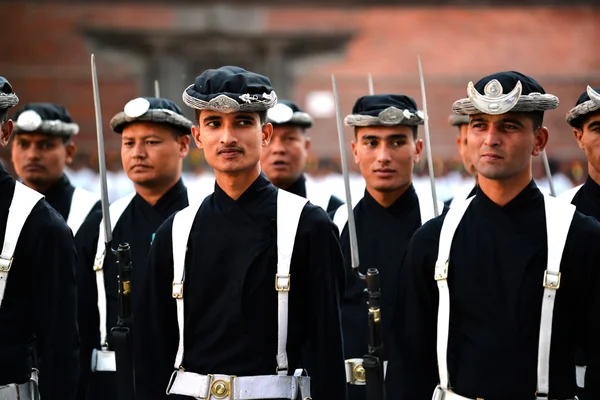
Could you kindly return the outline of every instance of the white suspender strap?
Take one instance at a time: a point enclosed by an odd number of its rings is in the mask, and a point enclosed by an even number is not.
[[[306,193],[306,198],[313,204],[325,210],[327,210],[331,196],[331,194],[324,190],[315,183],[306,179],[305,183]]]
[[[341,204],[335,212],[333,219],[334,224],[338,227],[339,233],[340,237],[347,222],[348,218],[348,209],[346,204]]]
[[[11,268],[15,249],[22,229],[33,208],[44,196],[36,191],[16,181],[12,200],[9,209],[3,246],[0,255],[0,307],[3,299],[9,272]]]
[[[547,399],[549,391],[549,380],[550,358],[553,312],[556,293],[560,286],[560,265],[568,233],[575,211],[575,206],[548,196],[544,196],[547,233],[548,258],[547,269],[544,274],[543,282],[544,292],[542,304],[538,356],[538,378],[536,395],[538,399]]]
[[[103,265],[106,251],[105,242],[104,219],[102,219],[99,228],[99,235],[93,268],[96,276],[97,292],[97,303],[99,314],[99,318],[100,344],[102,348],[106,348],[107,333],[106,320],[107,317],[106,295],[103,270]],[[135,191],[111,204],[109,208],[109,212],[111,221],[111,231],[114,229],[120,217],[135,195]]]
[[[176,302],[177,318],[179,333],[179,341],[178,348],[174,365],[176,369],[181,368],[183,359],[184,349],[184,296],[185,260],[190,232],[197,213],[201,204],[196,202],[194,204],[183,209],[175,214],[172,227],[173,274],[172,295]]]
[[[424,196],[417,192],[417,196],[418,200],[420,213],[421,225],[436,217],[433,205],[433,199],[429,196]],[[439,214],[442,214],[444,207],[444,203],[440,201],[437,201],[438,208]]]
[[[438,366],[440,381],[440,387],[444,390],[448,389],[449,380],[447,362],[447,350],[449,333],[450,301],[449,291],[447,279],[449,270],[449,259],[452,242],[458,226],[471,202],[474,196],[465,201],[457,204],[449,210],[445,217],[441,230],[439,242],[438,257],[435,265],[434,278],[436,280],[439,292],[438,324],[437,325],[437,350]]]
[[[287,375],[288,363],[287,350],[289,293],[290,289],[291,280],[289,272],[296,235],[302,211],[308,200],[280,189],[279,188],[277,198],[277,246],[278,252],[277,273],[275,279],[275,288],[278,294],[278,332],[277,375]]]
[[[80,188],[75,188],[71,201],[70,209],[66,223],[71,228],[74,237],[76,235],[80,227],[85,219],[99,199],[99,198],[96,194]]]
[[[582,187],[583,185],[584,184],[577,186],[566,191],[556,197],[558,199],[564,202],[568,203],[572,203],[573,200],[575,196],[579,191]]]

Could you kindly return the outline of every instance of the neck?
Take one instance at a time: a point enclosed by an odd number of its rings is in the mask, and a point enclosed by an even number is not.
[[[60,179],[51,183],[43,184],[38,184],[30,182],[25,181],[21,182],[30,188],[42,194],[43,194],[47,193],[50,189],[60,181]]]
[[[218,185],[228,196],[234,200],[238,200],[241,196],[260,175],[261,170],[259,165],[257,162],[256,166],[251,169],[235,173],[223,172],[215,171],[215,177]]]
[[[528,169],[527,172],[515,177],[509,178],[510,179],[498,180],[488,179],[481,175],[480,174],[477,182],[482,191],[496,204],[500,206],[504,206],[517,196],[531,181],[532,177],[530,169]]]
[[[150,187],[140,185],[134,183],[134,187],[137,194],[141,196],[149,205],[154,206],[179,180],[181,176],[177,175],[176,179],[170,181],[166,184],[158,186],[154,186]]]
[[[600,171],[597,170],[592,164],[588,162],[588,173],[590,177],[596,184],[600,185]]]
[[[401,197],[411,185],[413,182],[409,182],[398,189],[388,192],[384,192],[376,190],[371,187],[367,186],[366,190],[376,202],[384,208],[388,208],[395,203],[397,199]]]

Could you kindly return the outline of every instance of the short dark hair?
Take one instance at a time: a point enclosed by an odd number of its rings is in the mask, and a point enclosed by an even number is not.
[[[413,135],[413,140],[417,141],[416,140],[418,136],[418,126],[416,125],[410,125]],[[358,129],[362,127],[356,126],[355,125],[354,130],[355,139],[357,139],[357,137]]]
[[[583,130],[583,128],[586,123],[591,117],[596,115],[600,115],[600,110],[583,115],[580,115],[580,116],[570,121],[569,124],[574,128],[579,130]]]
[[[266,110],[264,111],[257,111],[256,113],[258,114],[259,118],[261,124],[265,124],[265,123],[267,119],[267,112]],[[200,114],[201,110],[196,109],[194,110],[195,114],[195,119],[194,124],[196,125],[200,124],[199,123]]]
[[[542,111],[535,111],[528,113],[529,116],[532,121],[534,131],[535,131],[543,126],[543,122],[544,112]]]
[[[7,121],[8,119],[8,109],[0,109],[0,123],[3,123]]]

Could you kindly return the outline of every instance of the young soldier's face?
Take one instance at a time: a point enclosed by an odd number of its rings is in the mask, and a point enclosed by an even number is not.
[[[64,167],[72,162],[76,147],[72,142],[65,143],[62,137],[31,132],[33,133],[20,133],[14,137],[12,144],[12,161],[17,174],[25,184],[37,190],[45,191],[60,179],[63,175]]]
[[[468,155],[479,175],[491,180],[506,180],[520,176],[531,175],[531,157],[540,155],[547,143],[548,137],[548,131],[544,127],[534,130],[532,119],[526,113],[506,113],[499,115],[478,114],[471,116],[467,138]]]
[[[201,110],[198,125],[192,128],[192,133],[198,147],[203,149],[207,163],[218,172],[234,175],[255,169],[259,163],[263,147],[267,146],[273,131],[272,123],[262,124],[258,113],[239,112],[226,114],[207,110]]]
[[[160,124],[148,122],[133,122],[124,128],[122,134],[121,156],[124,170],[129,178],[134,184],[149,188],[158,187],[162,188],[165,184],[170,183],[180,175],[182,166],[182,160],[188,153],[190,139],[188,135],[179,135],[169,127]]]
[[[459,134],[456,140],[458,149],[460,155],[466,172],[471,176],[476,177],[477,173],[474,167],[473,162],[469,159],[467,143],[468,143],[467,135],[468,131],[468,124],[463,124],[458,127],[459,131]]]
[[[584,150],[588,161],[588,168],[590,174],[596,181],[600,175],[600,112],[589,116],[584,122],[581,130],[577,129],[574,129],[574,135],[580,148]]]
[[[270,143],[263,149],[261,157],[261,167],[269,179],[277,186],[283,188],[287,188],[292,184],[301,176],[304,171],[308,148],[310,147],[310,140],[305,135],[301,127],[290,125],[281,125],[273,127],[273,134]]]
[[[393,192],[406,187],[412,183],[412,176],[415,163],[419,161],[424,143],[420,140],[415,141],[412,127],[401,125],[400,126],[386,127],[379,126],[373,127],[360,127],[356,129],[356,141],[352,142],[352,147],[355,161],[359,166],[361,173],[365,180],[367,188],[380,192]]]

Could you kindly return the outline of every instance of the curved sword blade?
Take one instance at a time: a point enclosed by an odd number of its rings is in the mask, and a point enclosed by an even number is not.
[[[159,98],[160,96],[160,89],[159,82],[158,80],[154,80],[154,86],[155,98]]]
[[[439,216],[439,213],[437,197],[433,164],[431,149],[431,141],[430,136],[426,96],[424,79],[421,61],[418,55],[418,64],[422,97],[422,101],[424,117],[425,144],[426,148],[429,175],[430,175],[431,188],[435,217]]]
[[[112,241],[112,234],[109,210],[108,192],[107,187],[106,168],[105,153],[103,133],[101,109],[95,58],[94,53],[91,56],[91,68],[93,89],[94,105],[95,109],[98,151],[98,156],[101,191],[101,202],[104,225],[105,237],[105,242],[109,248]]]
[[[375,94],[374,87],[373,78],[371,72],[370,74],[369,72],[368,77],[369,95],[373,95]]]
[[[332,82],[336,113],[336,117],[338,136],[339,145],[346,199],[346,205],[348,212],[348,220],[347,220],[350,245],[351,259],[351,265],[354,273],[362,279],[366,279],[364,275],[360,273],[359,268],[360,264],[357,239],[356,228],[353,211],[353,207],[351,197],[349,175],[349,170],[346,151],[345,140],[339,97],[336,81],[334,76],[332,73]]]

